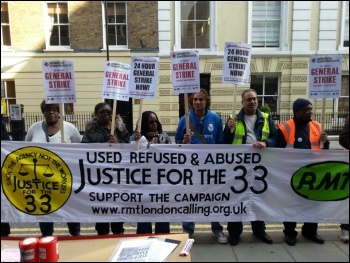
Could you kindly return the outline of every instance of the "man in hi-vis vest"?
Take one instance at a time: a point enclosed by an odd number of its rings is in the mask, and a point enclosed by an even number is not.
[[[230,118],[227,122],[224,129],[224,144],[249,144],[258,149],[262,149],[266,147],[276,147],[278,136],[277,130],[273,120],[267,113],[261,112],[258,108],[258,103],[257,92],[252,89],[242,91],[241,102],[243,107],[240,111],[234,118]],[[243,222],[228,222],[227,227],[229,235],[229,241],[231,245],[237,245],[239,242],[239,238],[243,231]],[[253,234],[267,244],[272,244],[273,242],[269,235],[265,232],[266,228],[264,221],[252,221],[251,223]]]
[[[321,150],[320,142],[324,143],[324,149],[329,149],[329,142],[327,139],[327,134],[321,131],[321,125],[312,119],[312,111],[313,107],[311,102],[305,99],[299,98],[293,102],[293,108],[294,118],[278,125],[279,141],[279,148],[287,148],[308,149]],[[308,223],[304,223],[302,227],[302,235],[307,238],[319,244],[324,244],[324,239],[317,234],[318,223],[312,222]],[[288,245],[294,246],[296,242],[296,237],[298,233],[295,229],[297,224],[296,222],[283,222],[284,228],[285,240]]]

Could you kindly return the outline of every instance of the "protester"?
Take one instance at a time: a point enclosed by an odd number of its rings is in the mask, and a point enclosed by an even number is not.
[[[133,144],[139,140],[142,145],[143,140],[144,144],[148,145],[155,144],[170,144],[172,143],[171,139],[168,134],[163,131],[162,126],[160,122],[156,113],[152,111],[146,111],[142,113],[141,124],[141,132],[135,131],[133,137],[135,138],[130,142]],[[143,222],[137,224],[136,234],[152,234],[152,222]],[[170,222],[155,222],[155,233],[170,233]]]
[[[129,133],[126,129],[124,124],[119,114],[116,119],[115,126],[113,134],[111,133],[112,115],[112,110],[110,104],[103,102],[99,102],[101,103],[96,104],[94,109],[94,113],[96,117],[86,124],[86,128],[82,139],[82,143],[129,143],[130,137]],[[108,223],[102,222],[95,224],[95,229],[98,235],[108,235],[111,228],[112,234],[124,234],[124,227],[123,229],[124,222],[116,222]]]
[[[1,222],[1,236],[4,237],[9,236],[11,232],[10,229],[10,224],[7,222]],[[10,140],[10,137],[8,131],[7,131],[5,122],[1,119],[1,140]]]
[[[252,89],[243,90],[241,97],[242,99],[241,103],[243,107],[240,111],[234,118],[230,118],[227,122],[224,129],[224,143],[229,144],[251,144],[254,148],[261,149],[268,147],[276,147],[277,143],[278,135],[276,127],[271,117],[267,113],[261,112],[258,108],[258,100],[256,91]],[[227,227],[229,235],[229,241],[231,245],[236,245],[239,243],[240,237],[243,231],[243,222],[228,222]],[[267,244],[272,244],[273,242],[269,235],[265,232],[266,228],[264,221],[253,221],[251,223],[253,234]]]
[[[312,119],[312,112],[313,108],[312,103],[308,100],[299,98],[293,102],[293,109],[294,117],[287,121],[278,125],[279,141],[279,148],[311,149],[316,150],[321,150],[320,142],[324,143],[324,149],[329,149],[330,142],[327,139],[327,134],[321,131],[321,125]],[[324,239],[317,234],[318,223],[314,223],[304,223],[302,227],[302,235],[318,244],[324,244]],[[288,245],[293,246],[296,244],[296,237],[298,233],[295,229],[297,224],[296,222],[283,222],[284,226],[285,241]]]
[[[175,140],[177,144],[223,144],[223,129],[221,117],[210,110],[210,97],[205,89],[200,89],[200,92],[192,94],[189,99],[190,108],[189,113],[189,120],[191,133],[186,133],[186,121],[185,116],[181,117],[176,131]],[[211,229],[213,234],[219,243],[225,244],[227,243],[227,239],[224,234],[222,225],[218,222],[211,222]],[[183,222],[183,231],[189,234],[190,238],[193,235],[195,227],[195,222]]]
[[[58,104],[46,104],[45,100],[43,100],[40,105],[41,111],[44,116],[45,120],[34,123],[29,128],[25,137],[25,141],[38,142],[61,143],[61,125],[59,121],[60,116]],[[81,136],[77,128],[72,124],[68,122],[64,121],[64,143],[79,143],[81,140]],[[42,236],[49,236],[53,235],[54,229],[54,224],[51,222],[40,222],[39,225]],[[80,236],[80,223],[72,222],[67,223],[70,235],[75,236]]]
[[[349,150],[349,116],[348,116],[345,121],[343,128],[340,135],[339,136],[339,144],[347,150]],[[343,242],[348,242],[349,240],[349,224],[340,224],[341,232],[341,233],[340,237]]]

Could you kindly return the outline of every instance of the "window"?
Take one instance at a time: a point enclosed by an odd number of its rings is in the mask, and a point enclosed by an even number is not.
[[[281,27],[280,29],[281,21],[281,15],[282,7],[281,1],[252,1],[251,32],[251,42],[253,47],[262,48],[272,48],[280,47]]]
[[[9,112],[10,104],[16,104],[16,99],[15,82],[13,81],[1,81],[1,89],[2,107],[2,115],[4,112],[4,115],[9,115]]]
[[[342,32],[342,39],[341,43],[343,46],[341,47],[349,47],[349,2],[347,1],[343,1],[343,11]]]
[[[342,112],[348,112],[349,110],[349,77],[348,75],[346,76],[342,76],[341,90],[341,94],[340,98],[336,99],[334,99],[335,107],[335,111]]]
[[[175,50],[186,49],[196,49],[204,51],[215,51],[215,43],[214,45],[215,36],[214,27],[215,1],[175,1],[175,15],[176,19],[175,24],[175,32],[177,32],[175,46]]]
[[[1,2],[1,45],[2,47],[7,46],[7,47],[11,46],[10,24],[9,20],[8,3],[4,2]]]
[[[112,47],[122,48],[126,48],[128,44],[127,29],[127,17],[126,2],[107,2],[107,17],[108,45]]]
[[[264,105],[265,106],[269,106],[271,110],[271,112],[278,112],[278,106],[279,92],[278,94],[279,89],[278,80],[279,82],[278,76],[274,75],[252,75],[251,78],[250,88],[255,90],[257,92],[259,103],[259,107]]]
[[[53,48],[62,47],[66,48],[70,46],[70,31],[68,15],[68,4],[60,2],[58,3],[47,3],[48,19],[48,24],[49,26],[48,31],[47,42],[49,47]]]

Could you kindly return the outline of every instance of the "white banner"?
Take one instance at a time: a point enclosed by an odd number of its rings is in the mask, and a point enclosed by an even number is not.
[[[258,150],[249,145],[167,145],[155,144],[135,151],[135,145],[99,143],[89,144],[63,144],[2,141],[1,154],[2,173],[1,222],[106,222],[117,221],[130,222],[155,221],[178,222],[186,221],[205,222],[250,221],[261,220],[273,222],[288,221],[349,223],[349,152],[337,150],[309,150],[269,148]]]

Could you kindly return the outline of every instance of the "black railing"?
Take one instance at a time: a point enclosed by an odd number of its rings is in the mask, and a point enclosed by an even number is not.
[[[342,128],[344,124],[345,118],[350,115],[348,110],[344,112],[334,113],[327,113],[325,116],[325,123],[323,124],[325,132],[329,135],[339,135]],[[28,113],[23,113],[23,117],[24,125],[11,125],[11,121],[5,118],[4,119],[6,123],[7,128],[10,134],[10,136],[19,131],[13,130],[19,127],[24,127],[23,135],[25,134],[31,125],[36,122],[44,120],[42,113],[38,112],[30,112]],[[83,134],[85,130],[85,125],[87,121],[91,120],[92,116],[92,112],[76,112],[71,115],[65,115],[65,120],[72,123],[77,127],[81,134]],[[293,117],[293,113],[285,113],[279,114],[275,113],[271,113],[276,125],[289,119]],[[225,124],[229,117],[231,113],[220,113],[219,115],[222,117],[223,125]],[[321,123],[322,123],[322,113],[317,113],[313,115],[313,119]],[[165,131],[172,135],[176,131]]]

